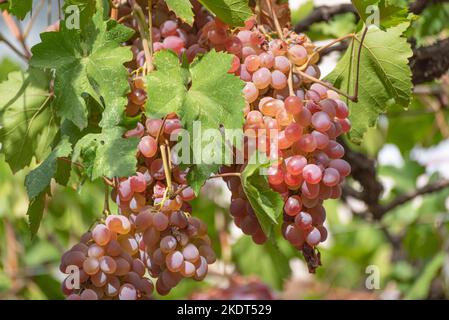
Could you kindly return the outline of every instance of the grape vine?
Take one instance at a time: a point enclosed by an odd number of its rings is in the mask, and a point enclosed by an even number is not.
[[[41,35],[41,42],[31,49],[29,82],[40,83],[40,91],[48,92],[46,100],[26,125],[33,126],[34,117],[53,119],[48,130],[53,136],[46,158],[25,180],[31,204],[28,212],[33,235],[37,232],[50,191],[52,179],[67,186],[71,175],[79,175],[84,179],[105,181],[104,213],[71,249],[61,257],[60,271],[67,275],[62,284],[63,293],[71,300],[119,299],[124,300],[154,299],[154,292],[165,296],[185,278],[202,281],[217,258],[207,224],[196,216],[191,202],[201,196],[201,188],[210,178],[222,178],[231,194],[229,211],[234,224],[257,245],[276,244],[281,236],[298,252],[302,253],[312,274],[321,264],[318,246],[327,239],[325,200],[342,197],[342,185],[351,173],[351,166],[344,158],[346,151],[341,137],[347,133],[357,142],[382,110],[353,118],[354,103],[369,101],[361,70],[373,58],[362,49],[376,44],[376,32],[366,26],[361,31],[344,36],[323,47],[318,47],[304,34],[296,33],[280,14],[280,6],[274,1],[225,1],[230,8],[219,7],[213,0],[148,1],[139,0],[97,1],[82,6],[79,29],[69,29],[66,20],[57,21]],[[216,158],[219,150],[231,149],[231,160],[209,163],[204,157],[205,141],[195,137],[195,122],[200,122],[205,130],[215,130],[221,139],[229,128],[242,132],[241,145],[225,138],[215,143],[206,158]],[[351,50],[334,72],[323,79],[318,65],[321,51],[343,40],[353,41]],[[393,100],[400,105],[408,105],[409,79],[391,81],[381,100]],[[25,156],[10,154],[15,139],[6,143],[6,158],[17,171],[29,164],[34,157],[40,163],[43,155],[23,148]],[[380,30],[391,26],[400,46],[405,28],[400,18],[394,23],[382,17]],[[188,153],[200,162],[182,163],[178,153],[187,132]],[[239,288],[217,292],[218,296],[239,296]],[[396,57],[398,66],[407,60],[410,51],[405,50]],[[38,137],[45,128],[39,120],[38,127],[26,130]],[[255,290],[265,290],[261,284],[254,283],[247,285]],[[115,203],[118,212],[111,212],[109,200]],[[390,68],[381,68],[385,75],[392,78]],[[200,155],[193,147],[200,144]],[[254,164],[253,159],[268,161]],[[268,291],[261,296],[272,298]],[[77,2],[66,1],[66,7]],[[73,267],[78,271],[78,282]]]

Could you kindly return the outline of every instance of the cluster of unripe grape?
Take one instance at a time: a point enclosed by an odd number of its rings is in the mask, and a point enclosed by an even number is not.
[[[104,224],[97,224],[92,231],[83,235],[80,242],[74,246],[62,256],[60,268],[61,272],[70,274],[62,283],[63,291],[69,300],[97,300],[101,299],[138,300],[149,299],[154,289],[153,281],[145,277],[146,269],[145,265],[139,254],[139,239],[135,233],[135,226],[126,216],[118,215],[110,215],[106,219]]]

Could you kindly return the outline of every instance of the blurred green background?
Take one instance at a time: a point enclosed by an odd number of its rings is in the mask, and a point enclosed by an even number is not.
[[[278,298],[299,299],[444,299],[449,298],[449,189],[419,197],[388,212],[378,222],[361,213],[365,211],[363,204],[352,198],[327,202],[329,238],[320,248],[323,265],[315,275],[310,275],[301,256],[284,241],[279,241],[279,247],[257,246],[233,227],[228,212],[229,196],[220,182],[214,182],[200,200],[194,203],[194,214],[207,221],[215,247],[221,258],[212,269],[210,274],[204,283],[185,281],[166,298],[187,298],[194,292],[216,287],[226,287],[232,275],[256,276],[270,287]],[[60,255],[80,238],[95,219],[101,215],[103,204],[103,184],[80,181],[73,175],[71,185],[80,184],[79,188],[52,186],[53,199],[48,203],[43,222],[37,236],[31,240],[26,215],[28,201],[24,186],[25,170],[14,176],[0,155],[0,299],[63,299],[59,284],[63,277],[58,268]],[[419,87],[409,110],[392,111],[381,118],[377,129],[370,130],[361,146],[349,146],[375,160],[378,176],[384,187],[382,201],[386,203],[400,194],[408,192],[449,175],[449,75]],[[449,36],[449,4],[430,5],[413,23],[408,32],[409,39],[419,46],[431,44]],[[352,13],[335,16],[331,21],[313,24],[307,34],[315,41],[326,41],[352,32],[356,22]],[[8,73],[21,68],[5,48],[0,46],[0,82],[6,79]],[[294,23],[304,19],[314,9],[313,1],[292,1]],[[376,266],[380,276],[380,289],[371,290],[366,287],[369,266]],[[322,60],[324,70],[332,69],[341,53],[333,52]],[[319,1],[319,4],[333,5],[335,1]],[[350,185],[357,189],[357,182],[349,181]]]

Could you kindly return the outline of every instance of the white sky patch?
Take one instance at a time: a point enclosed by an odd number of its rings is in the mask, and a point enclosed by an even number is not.
[[[404,161],[399,150],[397,146],[392,144],[386,144],[381,150],[379,153],[378,158],[379,164],[382,166],[389,165],[394,166],[399,168],[403,166],[404,165]]]

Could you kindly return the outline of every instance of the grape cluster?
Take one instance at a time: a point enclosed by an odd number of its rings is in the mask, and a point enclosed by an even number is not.
[[[145,277],[146,270],[144,262],[139,255],[139,242],[135,232],[135,226],[127,217],[120,215],[109,215],[104,224],[97,224],[93,230],[83,235],[80,242],[74,246],[62,256],[60,268],[62,273],[70,272],[69,266],[79,268],[79,289],[73,289],[77,279],[70,276],[65,279],[62,285],[63,291],[69,300],[97,300],[101,299],[138,300],[149,299],[154,289],[153,281]]]
[[[215,254],[211,247],[211,241],[207,234],[207,226],[204,222],[197,218],[189,216],[184,211],[175,211],[167,210],[163,212],[158,211],[154,212],[151,208],[147,208],[136,216],[136,227],[138,231],[142,233],[142,238],[141,245],[145,250],[143,257],[150,274],[153,278],[157,278],[156,289],[160,295],[166,295],[173,288],[184,278],[192,278],[198,281],[205,279],[208,269],[208,265],[214,263],[216,259]]]
[[[217,50],[223,50],[235,56],[229,72],[237,75],[247,83],[243,91],[247,104],[245,111],[245,131],[246,141],[244,157],[248,158],[249,150],[257,150],[271,156],[276,155],[278,161],[269,168],[268,180],[273,190],[279,192],[285,200],[284,215],[283,236],[299,250],[306,243],[313,248],[327,238],[327,229],[323,226],[326,216],[322,201],[331,198],[335,199],[341,196],[341,184],[344,178],[350,174],[350,165],[342,158],[345,152],[342,145],[337,142],[337,138],[350,130],[351,125],[348,119],[349,109],[336,92],[328,89],[325,83],[314,80],[320,77],[320,70],[316,64],[319,58],[314,46],[306,36],[284,31],[285,40],[267,38],[251,18],[244,27],[234,32],[218,20],[211,21],[201,30],[200,42]],[[231,213],[235,219],[235,223],[247,234],[251,235],[256,243],[263,243],[266,239],[250,205],[240,187],[233,178],[227,178],[227,184],[232,193]],[[223,167],[223,172],[236,169],[241,170],[244,166]]]

